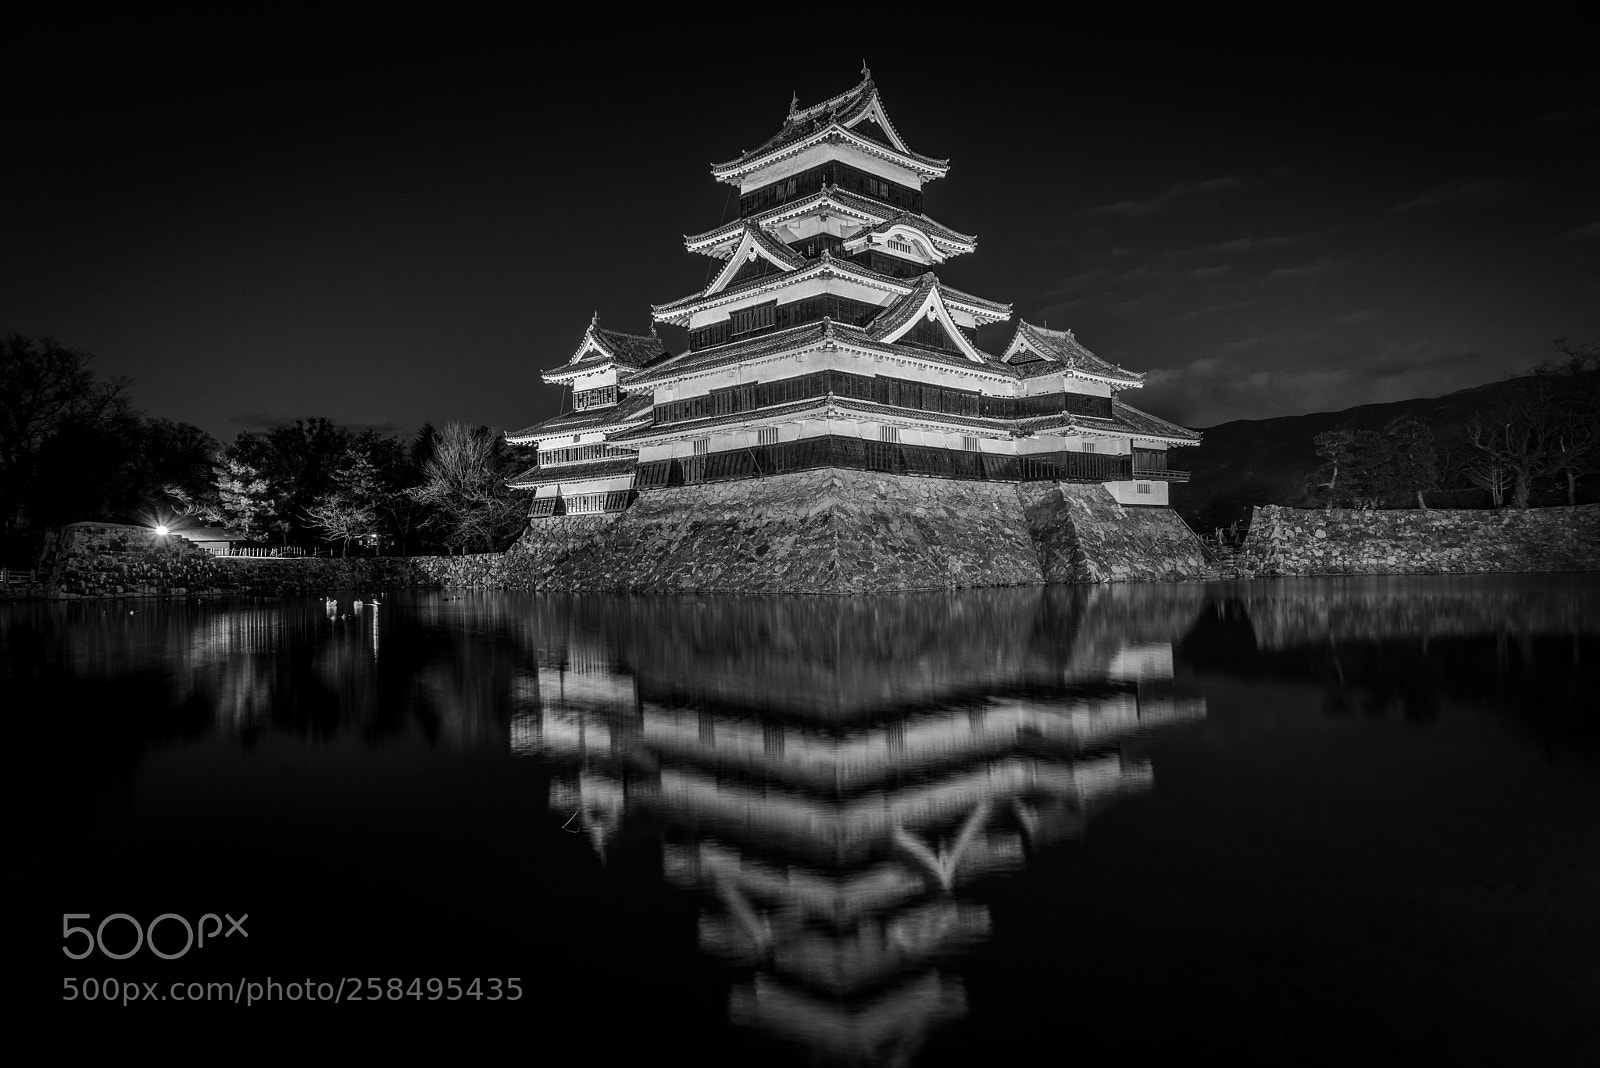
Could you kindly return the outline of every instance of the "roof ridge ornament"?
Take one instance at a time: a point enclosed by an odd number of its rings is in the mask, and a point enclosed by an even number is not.
[[[863,64],[861,70],[863,77],[863,82],[870,82],[872,78],[870,70],[865,59],[863,59]]]

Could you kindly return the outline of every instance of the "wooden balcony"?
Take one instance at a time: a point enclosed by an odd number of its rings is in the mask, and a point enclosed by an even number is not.
[[[634,484],[640,490],[750,478],[827,467],[834,467],[965,480],[1097,482],[1124,481],[1133,478],[1130,455],[1059,452],[1012,456],[832,436],[827,436],[640,464]]]

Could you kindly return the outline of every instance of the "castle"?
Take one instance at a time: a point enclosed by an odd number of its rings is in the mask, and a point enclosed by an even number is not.
[[[1133,408],[1119,394],[1143,385],[1143,375],[1098,357],[1068,331],[1018,321],[998,354],[978,347],[979,328],[1010,322],[1012,306],[951,287],[936,273],[949,259],[975,251],[977,240],[923,214],[924,185],[948,173],[949,163],[909,149],[890,119],[868,69],[856,86],[817,105],[791,108],[776,136],[710,171],[738,190],[738,218],[684,240],[687,249],[718,261],[702,291],[654,307],[648,334],[605,329],[595,317],[565,365],[543,372],[544,381],[570,389],[562,414],[506,436],[510,443],[537,446],[538,464],[509,483],[530,495],[530,531],[554,518],[625,513],[645,498],[718,483],[757,482],[818,470],[870,473],[878,486],[904,486],[906,479],[1068,487],[1090,507],[1167,511],[1169,483],[1189,476],[1168,464],[1168,449],[1197,443],[1199,434]],[[656,323],[687,330],[688,348],[673,354],[656,335]],[[847,496],[861,481],[839,480]]]

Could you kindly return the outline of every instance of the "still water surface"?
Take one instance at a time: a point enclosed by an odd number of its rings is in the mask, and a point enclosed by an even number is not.
[[[28,604],[0,608],[14,1006],[55,1035],[221,1035],[253,1045],[297,1036],[308,1021],[373,1055],[448,1035],[470,1062],[509,1038],[527,1059],[757,1064],[1057,1063],[1083,1054],[1145,1059],[1224,1053],[1234,1064],[1594,1063],[1600,987],[1600,581],[1590,576],[1494,576],[1005,590],[870,598],[646,598],[411,592],[355,612],[353,599]],[[382,999],[344,1006],[61,1002],[65,978],[135,981],[382,981]],[[165,962],[144,949],[123,960],[64,958],[61,915],[249,914],[248,933]],[[135,944],[129,928],[106,928],[114,954]]]

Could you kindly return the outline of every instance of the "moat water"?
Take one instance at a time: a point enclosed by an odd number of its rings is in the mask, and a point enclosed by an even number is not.
[[[384,1055],[442,1040],[467,1064],[513,1055],[532,1063],[887,1064],[1061,1063],[1084,1054],[1279,1064],[1594,1063],[1600,1030],[1600,575],[1353,579],[981,591],[864,598],[613,597],[423,592],[287,600],[91,601],[0,606],[7,837],[8,1004],[23,1029],[107,1051],[146,1041],[211,1057],[264,1048]],[[186,921],[211,939],[185,949]]]

